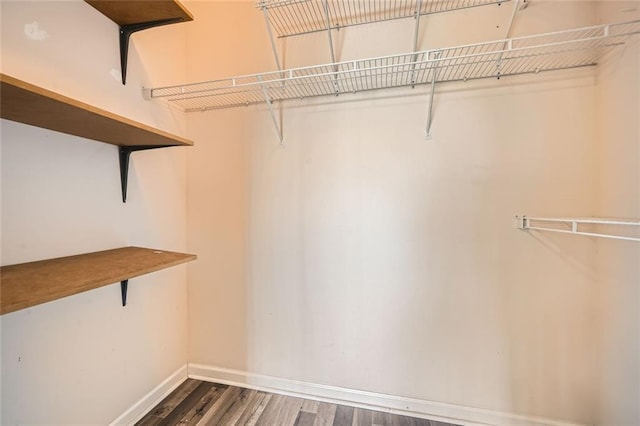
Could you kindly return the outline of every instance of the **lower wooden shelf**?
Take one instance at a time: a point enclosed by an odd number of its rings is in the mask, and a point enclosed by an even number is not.
[[[46,260],[0,267],[0,314],[8,313],[97,288],[121,281],[124,306],[126,299],[126,288],[128,279],[194,260],[197,255],[145,248],[133,247],[125,247],[116,249]]]

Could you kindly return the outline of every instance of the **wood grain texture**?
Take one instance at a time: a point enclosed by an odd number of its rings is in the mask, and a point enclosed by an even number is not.
[[[116,1],[112,0],[84,0],[89,4],[120,26],[175,18],[179,18],[183,21],[192,21],[194,16],[179,2],[175,0],[135,0],[131,1],[121,0]]]
[[[194,143],[187,139],[126,118],[20,80],[4,74],[0,74],[0,110],[1,118],[97,141],[120,146],[152,145],[163,146],[190,146]]]
[[[266,406],[261,416],[260,416],[255,424],[259,426],[265,426],[269,425],[276,424],[279,415],[282,410],[284,403],[286,397],[284,395],[274,394],[271,398],[269,402]]]
[[[192,426],[197,425],[210,410],[220,399],[227,389],[229,387],[225,385],[214,385],[206,394],[202,396],[198,403],[191,408],[182,418],[178,424]]]
[[[367,426],[373,424],[373,412],[369,410],[358,408],[354,409],[354,415],[352,424],[355,426]]]
[[[200,383],[201,382],[193,379],[188,379],[169,396],[162,401],[143,418],[138,424],[142,426],[157,424],[169,414],[190,394],[191,394]]]
[[[331,404],[323,402],[320,402],[318,406],[316,414],[316,418],[314,422],[314,426],[330,426],[334,424],[334,420],[336,412],[337,406],[336,404]]]
[[[313,426],[315,419],[315,414],[303,411],[298,412],[298,416],[295,421],[294,426]]]
[[[352,425],[353,421],[354,412],[354,408],[342,405],[338,405],[336,411],[334,420],[334,424],[345,425]]]
[[[193,406],[197,405],[204,396],[214,387],[214,383],[204,382],[200,382],[198,386],[179,404],[178,404],[174,410],[157,424],[161,426],[172,426],[178,424],[182,418],[186,416]]]
[[[221,419],[220,422],[222,424],[237,424],[240,418],[245,412],[249,406],[255,399],[259,391],[247,389],[241,389],[240,393],[236,396],[235,400]]]
[[[164,400],[136,425],[149,426],[175,424],[192,424],[195,418],[191,413],[198,413],[199,418],[197,425],[203,426],[232,425],[252,426],[257,425],[284,426],[455,426],[445,423],[352,407],[308,400],[299,398],[230,386],[211,384],[208,393],[202,391],[202,382],[195,386],[190,378]],[[222,393],[213,404],[205,401],[212,390],[217,388]],[[172,406],[178,414],[166,413],[164,408]],[[197,396],[186,395],[187,390]],[[193,404],[191,410],[186,406]],[[171,402],[175,398],[180,402]]]
[[[222,424],[222,418],[226,415],[242,393],[242,389],[237,387],[229,387],[208,412],[204,414],[200,421],[199,420],[198,425],[209,425]]]
[[[318,401],[308,400],[304,400],[303,405],[302,403],[301,411],[302,411],[315,414],[317,412],[319,403]]]
[[[251,426],[255,425],[273,396],[273,394],[262,392],[258,392],[252,403],[243,414],[239,419],[237,424],[242,425]]]
[[[0,315],[76,294],[187,262],[197,259],[196,255],[135,247],[121,248],[79,255],[6,266],[0,267]]]

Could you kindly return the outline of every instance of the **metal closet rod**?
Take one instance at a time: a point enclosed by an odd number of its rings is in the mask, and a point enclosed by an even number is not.
[[[545,231],[578,235],[603,238],[629,241],[640,242],[640,237],[634,237],[611,234],[596,232],[584,232],[579,230],[579,225],[594,225],[613,226],[636,227],[640,228],[640,220],[626,220],[599,218],[548,218],[538,217],[516,216],[517,227],[522,230],[530,230]],[[548,226],[532,225],[532,222],[571,226],[570,229],[561,229]]]

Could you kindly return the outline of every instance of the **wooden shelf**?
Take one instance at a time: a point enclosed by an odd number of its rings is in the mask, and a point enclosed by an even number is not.
[[[97,0],[84,0],[89,4],[120,26],[135,24],[146,22],[157,21],[175,18],[179,18],[183,21],[192,21],[193,17],[189,11],[181,4],[177,1],[171,0],[149,0],[143,1],[137,0],[129,1]]]
[[[4,74],[0,74],[0,116],[5,119],[119,146],[121,182],[123,201],[126,201],[127,181],[130,154],[135,151],[176,146],[192,146],[193,142],[185,138],[165,132],[45,89]]]
[[[134,247],[126,247],[110,250],[7,266],[0,267],[0,314],[4,314],[62,298],[118,282],[122,284],[125,292],[128,279],[194,260],[197,255]]]
[[[0,74],[0,98],[1,106],[0,113],[2,118],[51,130],[120,146],[138,146],[142,145],[157,146],[188,146],[193,145],[192,141],[151,127],[48,90],[39,87],[4,74]]]
[[[103,0],[84,0],[90,5],[116,23],[119,27],[119,37],[122,79],[122,84],[126,84],[126,79],[129,37],[135,32],[155,27],[193,20],[193,15],[176,0]]]

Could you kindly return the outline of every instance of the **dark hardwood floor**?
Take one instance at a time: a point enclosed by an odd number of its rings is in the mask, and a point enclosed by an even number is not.
[[[188,379],[138,422],[137,425],[255,425],[278,426],[433,426],[454,426],[446,423],[327,403],[236,387]]]

